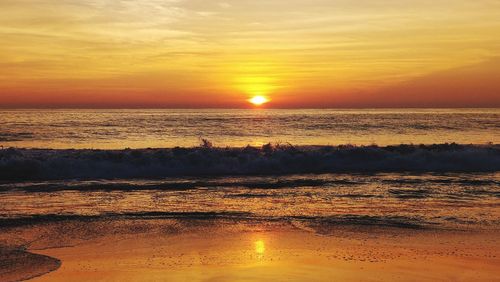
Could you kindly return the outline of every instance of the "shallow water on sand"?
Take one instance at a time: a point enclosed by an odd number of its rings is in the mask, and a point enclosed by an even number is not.
[[[337,174],[270,176],[252,176],[197,178],[190,177],[149,180],[80,180],[0,183],[0,217],[4,220],[21,220],[51,218],[86,217],[91,216],[150,218],[216,218],[277,220],[337,225],[387,226],[414,228],[495,229],[500,228],[500,173],[433,173],[419,174],[397,173],[381,173],[372,175],[358,174]]]
[[[297,228],[297,224],[277,221],[216,219],[128,219],[65,220],[13,227],[0,234],[0,241],[24,243],[30,252],[47,256],[62,261],[60,268],[33,281],[362,281],[494,281],[499,274],[498,264],[500,259],[498,247],[498,236],[492,232],[464,232],[376,227],[362,228],[322,225],[311,225]],[[42,267],[35,268],[29,264],[18,264],[14,277],[27,277],[31,273],[43,271]],[[39,260],[39,265],[47,269],[50,265],[45,261]],[[0,281],[3,276],[0,270]]]

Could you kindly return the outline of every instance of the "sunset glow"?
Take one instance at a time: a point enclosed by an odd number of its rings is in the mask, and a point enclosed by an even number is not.
[[[0,0],[0,282],[35,280],[39,282],[94,281],[384,281],[494,281],[500,277],[500,203],[498,199],[500,174],[500,0],[358,0]]]
[[[208,1],[186,0],[164,1],[153,0],[135,1],[91,0],[48,1],[8,1],[0,1],[0,107],[226,107],[245,108],[248,96],[264,95],[273,97],[273,107],[307,108],[311,107],[500,106],[500,71],[498,67],[500,55],[500,2],[485,0],[408,1],[400,2],[391,0],[358,2],[338,0],[287,1],[282,0],[262,1]]]

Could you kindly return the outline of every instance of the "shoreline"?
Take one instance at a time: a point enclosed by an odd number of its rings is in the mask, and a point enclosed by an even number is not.
[[[172,281],[213,281],[256,280],[269,279],[295,281],[311,278],[311,281],[326,281],[331,279],[376,281],[401,279],[427,281],[460,279],[466,281],[487,281],[500,275],[500,270],[496,267],[500,262],[500,255],[498,230],[457,231],[433,229],[420,229],[351,225],[347,226],[332,225],[304,226],[300,222],[223,219],[123,219],[92,220],[84,222],[77,220],[50,221],[2,228],[2,245],[14,248],[28,244],[27,250],[37,255],[47,256],[61,261],[61,268],[38,277],[32,281],[65,281],[71,279],[88,281],[99,278],[114,281],[154,281],[160,279]],[[218,275],[223,267],[225,276]],[[33,267],[28,267],[25,272],[33,271]]]
[[[35,253],[37,251],[29,252],[31,251],[13,249],[9,250],[9,246],[5,247],[0,246],[0,281],[23,281],[41,277],[60,268],[62,262],[58,259],[50,256]]]

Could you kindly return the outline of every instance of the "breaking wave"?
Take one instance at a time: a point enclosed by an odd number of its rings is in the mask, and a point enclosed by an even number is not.
[[[378,146],[307,146],[297,147],[290,145],[268,145],[258,148],[248,146],[244,148],[216,148],[208,145],[194,148],[102,150],[62,150],[24,149],[12,148],[0,150],[0,181],[27,180],[78,179],[117,179],[154,178],[184,176],[264,175],[280,175],[306,173],[346,173],[407,172],[495,172],[500,170],[500,145],[461,145],[457,144]]]

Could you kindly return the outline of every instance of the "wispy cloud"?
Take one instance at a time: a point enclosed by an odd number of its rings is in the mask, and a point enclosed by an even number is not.
[[[43,89],[43,82],[52,80],[85,81],[151,76],[156,77],[161,81],[149,81],[139,88],[149,88],[153,91],[181,92],[184,85],[177,85],[175,79],[180,76],[197,81],[199,76],[203,76],[203,88],[221,92],[242,91],[232,84],[242,79],[259,81],[259,77],[272,77],[275,84],[296,92],[306,89],[329,95],[332,91],[382,86],[406,80],[437,71],[478,62],[500,55],[500,2],[491,0],[471,1],[460,0],[418,1],[276,0],[233,0],[217,1],[195,0],[2,0],[0,4],[0,60],[9,73],[0,74],[0,89],[9,81],[28,82],[36,79]],[[254,69],[259,64],[268,67]]]

